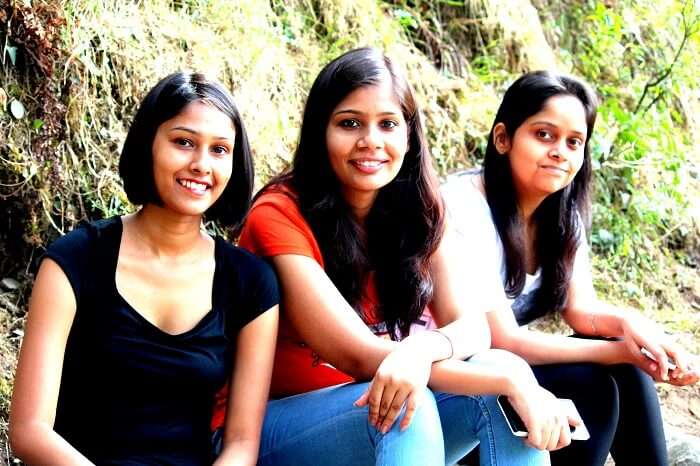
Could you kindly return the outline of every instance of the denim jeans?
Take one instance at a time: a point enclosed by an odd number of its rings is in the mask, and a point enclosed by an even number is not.
[[[382,434],[369,424],[367,407],[357,408],[352,404],[367,388],[368,382],[334,386],[269,402],[263,427],[258,464],[264,466],[302,466],[323,465],[346,466],[438,466],[454,464],[480,442],[481,466],[549,465],[549,453],[527,447],[521,438],[513,436],[506,424],[493,396],[464,396],[433,392],[428,389],[408,429],[401,433],[398,419],[388,434]]]

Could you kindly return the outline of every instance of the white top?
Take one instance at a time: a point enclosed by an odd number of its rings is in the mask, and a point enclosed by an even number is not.
[[[462,256],[461,262],[467,265],[465,269],[472,269],[476,273],[469,273],[469,279],[477,279],[477,287],[469,287],[478,290],[489,304],[488,310],[503,309],[504,305],[511,307],[518,317],[533,297],[540,284],[540,268],[533,274],[527,274],[524,288],[521,294],[514,299],[507,298],[504,287],[506,271],[503,246],[491,216],[490,209],[485,196],[480,172],[472,170],[450,175],[441,190],[447,209],[447,223],[457,236],[461,245],[456,252]],[[591,281],[589,254],[583,227],[579,231],[580,244],[576,254],[572,279]]]

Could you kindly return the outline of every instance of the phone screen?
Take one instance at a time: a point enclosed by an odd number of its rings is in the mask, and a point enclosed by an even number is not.
[[[510,403],[507,397],[501,395],[497,397],[497,402],[498,402],[505,417],[513,433],[516,434],[518,433],[527,434],[527,430],[525,425]]]

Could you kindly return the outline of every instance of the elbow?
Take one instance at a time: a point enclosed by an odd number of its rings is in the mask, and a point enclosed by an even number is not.
[[[32,440],[31,427],[26,423],[15,421],[11,421],[9,425],[8,439],[10,448],[13,454],[18,458],[25,460],[27,457],[28,452],[31,447]]]
[[[517,339],[514,332],[509,331],[505,329],[498,329],[498,330],[490,334],[490,342],[492,348],[505,350],[514,353],[518,354],[518,348]]]

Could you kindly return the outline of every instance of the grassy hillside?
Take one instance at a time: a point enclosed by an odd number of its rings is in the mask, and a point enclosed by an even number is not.
[[[288,0],[153,0],[138,2],[111,0],[0,0],[0,277],[16,280],[0,289],[0,430],[6,421],[14,360],[35,262],[46,244],[82,221],[130,211],[115,168],[121,145],[138,101],[159,78],[178,69],[199,70],[218,78],[233,90],[252,141],[259,185],[286,165],[294,147],[306,92],[322,65],[340,53],[360,45],[376,45],[404,64],[424,110],[435,163],[441,174],[479,163],[494,112],[507,85],[522,71],[552,67],[584,77],[594,85],[603,100],[593,150],[596,173],[596,204],[591,235],[597,289],[610,300],[635,306],[665,323],[692,351],[699,352],[700,264],[700,91],[696,70],[700,57],[700,6],[694,1],[662,0]],[[698,392],[685,391],[692,400]]]

